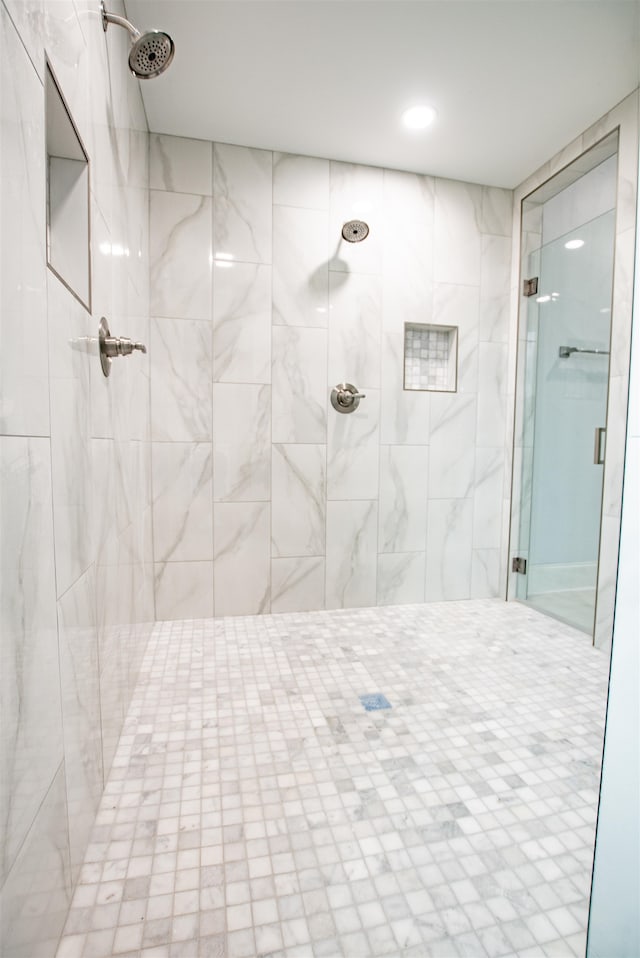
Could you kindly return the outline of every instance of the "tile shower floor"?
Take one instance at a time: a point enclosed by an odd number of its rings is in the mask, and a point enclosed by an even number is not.
[[[571,956],[584,951],[609,656],[593,649],[584,635],[519,604],[482,600],[401,607],[159,623],[154,630],[75,893],[57,957],[240,958],[296,956]],[[360,696],[383,695],[391,707],[366,710]]]

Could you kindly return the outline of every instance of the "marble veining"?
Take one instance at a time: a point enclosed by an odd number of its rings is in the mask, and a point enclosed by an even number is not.
[[[275,444],[273,445],[272,476],[272,553],[274,557],[323,555],[325,551],[326,458],[326,446],[310,444]]]

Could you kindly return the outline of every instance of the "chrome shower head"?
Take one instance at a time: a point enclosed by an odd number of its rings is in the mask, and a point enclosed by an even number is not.
[[[130,69],[133,75],[140,79],[146,79],[158,76],[168,68],[174,56],[175,46],[171,37],[166,33],[159,31],[149,31],[143,34],[129,22],[126,18],[107,12],[103,0],[100,5],[103,29],[106,33],[109,23],[124,27],[130,34],[132,44],[128,60]]]
[[[134,76],[141,79],[153,78],[164,72],[170,64],[174,56],[175,48],[172,38],[168,34],[158,31],[148,31],[133,42],[128,59],[130,69]]]
[[[367,238],[369,231],[369,227],[366,222],[358,220],[352,220],[345,223],[342,228],[342,237],[349,242],[353,243],[357,243]]]

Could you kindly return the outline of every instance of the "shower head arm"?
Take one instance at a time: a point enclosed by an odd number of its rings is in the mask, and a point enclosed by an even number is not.
[[[120,16],[106,11],[104,4],[104,0],[101,0],[101,10],[103,29],[106,33],[109,22],[110,23],[126,28],[131,35],[133,42],[141,37],[141,32],[134,27],[126,18]]]

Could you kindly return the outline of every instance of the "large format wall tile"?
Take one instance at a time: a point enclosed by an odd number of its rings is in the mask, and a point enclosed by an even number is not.
[[[213,444],[213,505],[194,490],[164,497],[155,519],[171,530],[202,529],[207,508],[214,510],[214,545],[211,555],[216,615],[285,609],[423,600],[430,564],[441,580],[427,595],[470,594],[474,549],[474,594],[493,594],[496,536],[502,537],[501,441],[496,438],[506,425],[500,414],[506,371],[505,339],[511,192],[418,175],[227,145],[154,137],[151,158],[152,185],[176,202],[186,202],[188,188],[204,196],[209,157],[213,155],[213,353],[210,357],[206,323],[189,329],[186,314],[151,324],[153,439],[176,444]],[[408,322],[454,326],[458,329],[457,392],[449,394],[404,390],[404,326]],[[171,575],[187,582],[187,562],[182,573],[161,534],[156,536],[156,607],[173,616],[165,585]],[[339,416],[329,404],[330,389],[346,379],[367,394],[354,415]],[[452,513],[453,539],[441,529],[428,546],[427,510],[440,499]],[[351,218],[364,218],[372,230],[365,241],[352,245],[341,238],[342,223]],[[444,556],[453,541],[458,554],[467,530],[469,535],[461,572]],[[187,590],[173,589],[180,607],[185,608]],[[207,400],[208,378],[213,382],[211,420]],[[432,526],[438,531],[438,505],[433,505]],[[205,562],[203,552],[188,557]],[[483,578],[483,559],[491,566]]]
[[[64,769],[62,763],[58,768],[30,829],[22,845],[17,859],[0,893],[0,910],[2,917],[0,928],[0,954],[14,958],[48,958],[55,954],[71,901],[73,882],[69,863],[67,810]]]
[[[213,249],[215,258],[223,256],[244,262],[261,263],[272,263],[272,154],[267,151],[215,143],[214,148],[214,220]]]
[[[187,618],[209,618],[214,614],[213,595],[213,561],[178,562],[156,563],[155,571],[156,616],[158,620],[167,620]]]
[[[215,261],[214,266],[213,307],[213,382],[251,383],[271,383],[271,268],[267,265],[238,263],[227,261]]]
[[[153,485],[153,529],[155,556],[157,562],[201,560],[209,560],[213,550],[213,538],[211,506],[213,495],[212,447],[210,443],[154,443],[152,453]],[[188,503],[188,509],[175,510],[175,502]]]
[[[425,554],[420,551],[410,553],[397,553],[378,556],[377,585],[377,604],[382,605],[414,603],[420,603],[424,601],[425,589]]]
[[[377,558],[376,551],[377,529],[377,501],[336,501],[327,503],[326,608],[346,608],[376,605],[376,588]]]
[[[209,319],[211,314],[211,239],[210,235],[211,213],[211,199],[204,196],[154,191],[150,193],[150,312],[156,316],[190,319]]]
[[[273,558],[271,564],[271,612],[281,612],[314,611],[325,607],[325,560],[323,555],[313,557]]]
[[[56,624],[50,447],[49,439],[0,438],[1,473],[0,502],[2,533],[1,541],[2,691],[1,699],[2,757],[0,780],[1,875],[5,877],[63,758],[62,726]]]
[[[151,410],[152,438],[161,441],[210,441],[212,420],[211,387],[211,363],[212,341],[211,324],[203,322],[160,318],[151,320],[150,343],[151,377]]]
[[[441,395],[432,396],[428,495],[430,499],[459,497],[463,498],[472,494],[474,482],[476,414],[476,396]]]
[[[324,159],[276,152],[273,158],[273,204],[318,210],[328,210],[329,202],[329,161]]]
[[[219,503],[214,504],[214,534],[215,554],[214,592],[216,615],[244,615],[270,611],[270,508],[267,502],[247,503]]]
[[[379,444],[380,395],[379,390],[368,389],[358,408],[353,413],[342,414],[330,407],[327,454],[327,499],[377,499],[379,478],[378,474],[380,449]]]
[[[60,652],[60,676],[64,733],[65,775],[69,825],[70,854],[73,878],[77,878],[104,786],[102,759],[98,643],[96,620],[94,571],[92,567],[58,602],[58,616]]]
[[[272,466],[272,555],[276,557],[297,556],[320,556],[325,554],[326,464],[326,449],[325,445],[303,444],[274,444]]]
[[[326,443],[326,423],[328,395],[326,381],[327,330],[274,326],[272,333],[272,356],[273,412],[272,441],[279,443]]]
[[[427,524],[427,541],[425,597],[427,601],[434,601],[469,598],[471,589],[472,530],[473,510],[473,502],[469,499],[438,499],[429,501]]]
[[[480,286],[481,249],[482,187],[450,180],[437,179],[435,189],[435,234],[434,257],[434,279],[438,282]]]
[[[321,327],[327,327],[329,273],[327,259],[327,244],[328,214],[323,211],[301,209],[285,206],[275,206],[273,212],[273,323],[283,325]]]
[[[380,274],[382,266],[382,225],[384,220],[383,201],[383,170],[371,167],[332,161],[330,165],[330,183],[329,250],[331,271]],[[367,239],[358,243],[350,243],[343,239],[341,233],[344,223],[353,219],[365,220],[371,229]]]
[[[46,197],[45,190],[44,117],[42,88],[4,7],[0,5],[0,139],[2,150],[0,248],[1,266],[0,299],[0,433],[20,435],[49,435],[49,421],[45,250],[44,246]]]
[[[213,155],[212,144],[205,141],[158,134],[151,134],[149,138],[150,163],[149,170],[149,186],[151,190],[162,190],[175,193],[186,193],[202,195],[212,195],[212,161]]]
[[[270,434],[271,412],[271,388],[266,385],[238,384],[213,384],[213,461],[214,479],[213,492],[215,501],[250,501],[269,500],[271,496],[271,461]]]
[[[379,553],[394,553],[421,552],[425,549],[428,483],[428,446],[382,446],[380,452],[380,491],[378,549]]]
[[[382,292],[379,277],[351,273],[346,279],[343,273],[332,272],[330,282],[330,311],[328,364],[329,378],[337,383],[349,382],[360,388],[379,388],[381,376],[381,359],[380,352],[382,308]]]

